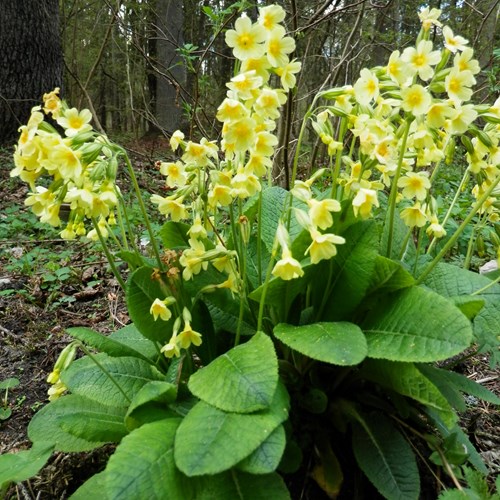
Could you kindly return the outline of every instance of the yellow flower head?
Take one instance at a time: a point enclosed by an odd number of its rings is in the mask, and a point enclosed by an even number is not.
[[[468,43],[468,40],[458,35],[454,35],[452,30],[447,25],[443,29],[444,45],[450,52],[455,53],[458,51],[463,51]]]
[[[180,349],[177,343],[177,337],[175,333],[173,334],[169,342],[161,348],[160,352],[164,354],[167,358],[178,357],[180,356]]]
[[[400,56],[400,52],[397,50],[390,54],[389,60],[387,64],[386,69],[387,74],[391,79],[393,81],[399,85],[405,84],[408,80],[412,78],[414,72],[410,66],[406,62],[402,60]]]
[[[434,214],[431,218],[429,227],[426,229],[426,233],[431,237],[440,238],[444,237],[446,234],[446,232],[442,225],[439,222],[436,216]]]
[[[266,55],[258,59],[246,59],[242,62],[241,67],[241,72],[254,71],[257,76],[261,77],[265,84],[269,79],[270,74],[268,70],[272,67]]]
[[[254,145],[256,136],[255,130],[256,126],[256,122],[251,118],[243,118],[234,122],[232,121],[225,134],[224,138],[227,142],[234,145],[234,150],[238,152],[244,152],[250,149]]]
[[[426,8],[422,9],[418,15],[422,23],[423,30],[428,31],[431,27],[433,25],[440,27],[442,24],[438,19],[441,14],[441,10],[436,8],[429,9],[429,7],[424,7]]]
[[[462,134],[466,132],[470,124],[477,118],[478,114],[473,105],[467,105],[461,106],[455,103],[455,107],[450,114],[450,118],[446,121],[445,126],[446,131],[451,134]]]
[[[259,17],[258,21],[266,30],[270,31],[274,29],[285,19],[286,13],[282,7],[277,5],[270,5],[265,7],[259,8]]]
[[[374,206],[378,207],[379,203],[376,190],[369,189],[365,188],[360,188],[357,193],[352,202],[353,210],[356,217],[358,214],[364,219],[368,218],[371,214],[372,207]]]
[[[415,116],[419,116],[427,113],[431,105],[432,101],[431,95],[425,88],[417,84],[415,84],[410,87],[406,88],[401,91],[402,103],[402,108],[406,111],[413,114]]]
[[[165,198],[155,194],[151,195],[151,202],[158,205],[159,212],[166,216],[170,216],[173,221],[177,222],[183,219],[187,218],[187,212],[186,208],[182,203],[182,198]]]
[[[248,173],[254,174],[259,177],[264,176],[272,167],[272,160],[268,157],[261,154],[252,153],[248,161],[245,166],[245,171],[248,175]]]
[[[365,68],[360,71],[360,78],[356,82],[353,88],[355,98],[358,103],[362,105],[367,105],[373,100],[377,100],[379,93],[379,82],[377,77],[369,69]]]
[[[341,209],[340,203],[334,199],[326,199],[319,201],[312,198],[306,201],[309,207],[308,215],[313,225],[323,230],[329,228],[333,223],[331,212],[339,212]]]
[[[284,90],[288,92],[291,89],[295,87],[296,83],[296,78],[295,74],[301,71],[301,63],[294,59],[292,61],[281,67],[276,69],[276,72],[280,78],[281,84]]]
[[[183,331],[178,334],[177,339],[177,344],[183,349],[187,349],[192,345],[199,346],[202,342],[202,338],[201,334],[193,330],[191,326],[189,321],[185,321],[185,325]]]
[[[468,70],[460,71],[455,68],[453,68],[445,79],[445,88],[449,98],[455,102],[459,103],[470,100],[472,94],[472,90],[470,87],[474,85],[476,81],[472,73]]]
[[[226,185],[220,184],[214,184],[209,191],[208,196],[208,200],[210,207],[215,208],[218,206],[229,206],[233,200],[232,195],[232,191],[231,187]]]
[[[408,227],[422,227],[427,223],[427,218],[425,212],[423,211],[419,202],[416,202],[414,206],[405,208],[401,212],[401,218]]]
[[[218,108],[216,117],[219,121],[223,122],[228,121],[235,121],[243,118],[248,116],[249,112],[247,108],[239,101],[235,99],[226,98]]]
[[[322,234],[318,231],[314,229],[311,229],[310,233],[312,241],[311,245],[307,248],[305,254],[310,254],[311,261],[314,265],[322,260],[327,260],[335,256],[337,252],[336,245],[346,243],[344,238],[330,233]]]
[[[427,172],[423,171],[424,172],[409,172],[398,180],[398,187],[402,187],[403,189],[402,193],[404,197],[410,199],[415,198],[418,200],[422,201],[426,198],[428,190],[430,189],[431,185]]]
[[[261,190],[261,186],[258,178],[253,174],[245,172],[243,167],[240,167],[231,182],[232,188],[233,188],[231,192],[232,196],[242,198],[247,198],[254,195]]]
[[[44,106],[43,111],[47,114],[51,113],[54,119],[58,118],[62,109],[62,103],[59,97],[60,88],[58,87],[52,91],[43,95]]]
[[[295,42],[293,38],[285,36],[286,32],[282,26],[278,25],[270,32],[266,43],[267,55],[269,61],[273,67],[281,67],[287,65],[289,62],[288,55],[295,50]]]
[[[88,123],[92,120],[92,115],[88,109],[84,109],[79,112],[75,107],[62,112],[64,113],[56,119],[57,123],[65,129],[65,136],[72,137],[82,132],[86,132],[92,130],[92,126]]]
[[[282,257],[275,265],[272,271],[273,275],[282,279],[286,281],[290,280],[295,279],[304,275],[304,272],[300,264],[297,260],[293,258],[291,253],[288,248],[284,248],[282,253]]]
[[[253,24],[247,16],[243,16],[235,21],[235,30],[227,30],[225,37],[226,44],[233,49],[233,53],[236,58],[240,60],[251,59],[258,59],[264,55],[265,49],[264,45],[267,35],[265,28],[259,24]]]
[[[176,130],[172,135],[169,142],[171,147],[173,151],[177,150],[177,149],[184,139],[184,133],[179,130]]]
[[[191,238],[189,241],[190,248],[184,250],[178,262],[184,267],[182,275],[185,281],[191,280],[192,276],[200,273],[202,269],[206,270],[208,266],[208,262],[204,258],[206,251],[203,243],[199,240]]]
[[[420,78],[425,81],[429,80],[433,76],[434,72],[432,66],[438,64],[441,58],[440,51],[432,51],[433,46],[431,41],[427,40],[421,40],[418,44],[416,48],[412,47],[409,47],[404,50],[401,57],[403,61],[407,62],[414,72],[417,72]]]
[[[269,132],[264,131],[260,132],[256,136],[255,141],[252,152],[257,155],[270,156],[274,153],[274,149],[278,143],[278,138],[273,134]]]
[[[230,82],[225,85],[234,92],[234,98],[238,98],[242,100],[248,100],[254,98],[255,91],[263,85],[263,79],[257,75],[255,69],[239,74],[232,78]]]
[[[270,88],[264,88],[261,92],[255,103],[255,110],[261,117],[275,119],[279,118],[280,114],[279,110],[280,106],[284,104],[286,100],[286,97],[282,91],[278,91]]]
[[[461,52],[457,52],[454,57],[453,63],[455,68],[460,71],[470,71],[474,75],[480,72],[481,70],[478,60],[473,59],[474,52],[472,48],[466,48]]]
[[[446,119],[450,117],[452,113],[452,108],[446,103],[438,101],[432,104],[427,113],[426,122],[429,127],[438,129],[444,126]]]
[[[184,153],[181,159],[187,164],[193,164],[198,167],[204,167],[212,164],[209,158],[216,158],[218,149],[214,142],[209,142],[206,138],[202,138],[199,144],[189,141],[186,145]]]
[[[184,164],[179,161],[175,162],[162,162],[160,165],[160,174],[167,176],[166,183],[171,188],[185,185],[187,177],[186,177]]]
[[[176,300],[172,297],[168,297],[163,300],[156,298],[153,302],[150,308],[150,314],[153,315],[155,322],[159,318],[164,321],[168,321],[172,316],[172,312],[168,309],[168,305],[171,305]]]

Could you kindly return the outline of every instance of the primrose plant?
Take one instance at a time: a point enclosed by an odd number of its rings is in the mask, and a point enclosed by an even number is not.
[[[386,66],[363,70],[354,85],[320,91],[305,114],[292,171],[292,188],[289,192],[272,184],[271,169],[278,142],[275,129],[281,108],[293,90],[302,64],[290,58],[296,42],[285,33],[283,8],[275,5],[260,8],[257,22],[243,15],[225,35],[236,60],[236,70],[216,117],[222,124],[221,141],[189,140],[178,130],[169,141],[178,159],[158,164],[169,190],[167,195],[152,194],[149,201],[168,219],[155,235],[126,150],[90,128],[90,112],[75,110],[59,99],[57,89],[45,96],[43,109],[35,108],[15,151],[15,174],[31,185],[26,202],[43,221],[61,228],[61,237],[99,239],[119,283],[123,286],[132,323],[107,337],[84,327],[67,330],[74,340],[63,352],[49,378],[51,402],[35,415],[28,428],[32,450],[0,457],[0,476],[4,485],[33,475],[54,451],[78,452],[117,442],[106,468],[78,489],[71,498],[268,498],[297,498],[303,494],[350,495],[367,480],[386,498],[420,498],[419,468],[444,469],[435,475],[440,488],[461,487],[462,465],[467,462],[484,474],[486,467],[458,423],[457,411],[465,410],[463,391],[497,404],[499,398],[463,376],[436,365],[472,346],[497,353],[500,321],[500,285],[490,279],[442,261],[466,228],[498,219],[500,100],[492,106],[469,104],[479,66],[465,40],[440,24],[437,9],[421,11],[422,27],[415,46],[391,54]],[[126,164],[150,238],[152,255],[142,254],[115,179],[119,164]],[[451,206],[441,206],[432,189],[441,169],[449,169],[458,141],[465,147],[468,168]],[[309,179],[297,180],[298,161],[306,127],[311,125],[327,148],[331,167],[313,170]],[[476,201],[460,225],[449,224],[454,203],[469,184]],[[126,280],[116,267],[117,258],[127,262],[131,271]],[[63,129],[62,135],[43,119],[46,113]],[[59,214],[64,204],[70,213],[66,223]],[[431,30],[437,29],[439,46],[430,41]],[[74,360],[78,348],[85,356]]]

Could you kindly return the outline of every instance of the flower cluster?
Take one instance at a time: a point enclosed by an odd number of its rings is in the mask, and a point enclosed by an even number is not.
[[[500,99],[492,107],[476,106],[469,103],[480,67],[466,39],[453,34],[452,30],[438,21],[440,10],[425,8],[419,15],[423,25],[415,46],[391,53],[387,66],[361,70],[359,79],[353,85],[329,90],[322,93],[321,97],[334,101],[333,105],[317,108],[312,125],[328,148],[329,155],[335,159],[334,181],[341,189],[339,198],[350,198],[355,215],[366,219],[378,205],[378,193],[388,187],[394,195],[394,202],[403,204],[399,214],[408,227],[426,228],[429,237],[440,238],[446,234],[443,227],[446,220],[439,223],[436,201],[432,195],[431,186],[440,166],[450,162],[455,146],[455,138],[460,135],[466,148],[469,171],[475,175],[477,184],[473,192],[478,199],[498,176],[500,130],[498,126]],[[439,51],[429,38],[431,25],[442,31],[443,48]],[[499,220],[498,210],[493,198],[485,205],[490,221]],[[338,117],[341,123],[339,136],[335,137],[332,117]],[[480,115],[486,123],[482,131],[472,124]],[[345,154],[343,147],[349,136],[350,131],[349,154]]]
[[[92,117],[90,111],[70,108],[59,97],[59,88],[44,95],[43,113],[40,106],[34,107],[27,125],[19,127],[20,135],[14,156],[15,167],[11,172],[11,176],[18,176],[30,185],[31,191],[25,202],[42,221],[56,227],[66,225],[60,234],[63,239],[71,239],[84,235],[92,239],[98,239],[97,229],[106,237],[109,225],[115,223],[115,208],[118,203],[119,192],[115,183],[116,171],[116,154],[105,137],[94,133],[90,124]],[[63,136],[44,120],[44,113],[52,117],[64,132]],[[69,207],[69,219],[60,216],[62,205]],[[86,220],[97,220],[97,228],[89,229],[85,224]]]

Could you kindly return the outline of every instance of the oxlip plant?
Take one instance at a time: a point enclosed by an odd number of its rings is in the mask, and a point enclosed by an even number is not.
[[[152,194],[149,200],[167,220],[155,235],[126,150],[90,128],[91,113],[71,108],[53,90],[21,129],[13,173],[31,185],[26,202],[43,221],[61,228],[61,237],[99,239],[115,275],[123,288],[132,323],[106,337],[85,327],[67,329],[74,341],[64,349],[48,379],[50,401],[29,424],[30,450],[0,457],[0,484],[23,480],[36,473],[54,451],[82,452],[110,443],[118,444],[106,467],[77,490],[71,498],[276,499],[316,495],[355,497],[370,483],[387,499],[420,498],[420,468],[434,474],[438,488],[463,488],[461,466],[467,462],[484,474],[488,469],[458,424],[457,411],[465,411],[464,392],[497,404],[500,398],[442,364],[475,344],[498,358],[500,287],[495,281],[443,261],[465,229],[498,221],[500,106],[469,103],[479,66],[465,40],[440,23],[438,9],[420,11],[422,26],[415,45],[393,53],[385,66],[362,70],[354,85],[321,90],[305,114],[295,154],[291,191],[272,185],[271,168],[278,141],[275,131],[281,108],[294,88],[301,63],[290,58],[296,44],[283,27],[285,10],[275,5],[260,8],[257,21],[242,15],[225,35],[236,61],[235,75],[227,84],[227,94],[217,111],[222,140],[189,140],[178,130],[169,141],[178,159],[158,165],[168,187],[167,195]],[[116,180],[118,165],[126,167],[150,236],[151,254],[141,252]],[[463,146],[468,166],[451,206],[440,206],[432,187],[441,169],[453,169],[453,153]],[[311,125],[328,149],[329,165],[300,180],[298,174],[304,133]],[[459,226],[448,224],[454,204],[469,185],[476,200]],[[128,263],[130,273],[125,280],[116,265],[119,259]],[[44,113],[58,124],[58,130],[45,120]],[[429,38],[434,28],[438,33],[436,45]],[[70,214],[63,221],[61,206]]]

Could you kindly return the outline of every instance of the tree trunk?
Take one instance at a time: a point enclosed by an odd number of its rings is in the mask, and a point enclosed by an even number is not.
[[[163,75],[157,74],[156,83],[156,118],[159,126],[169,134],[182,127],[182,93],[186,80],[186,70],[181,57],[176,49],[183,46],[183,23],[184,19],[183,10],[183,2],[176,0],[157,0],[157,17],[158,21],[157,30],[158,39],[156,45],[158,68]]]
[[[16,136],[18,127],[27,121],[32,107],[40,103],[44,93],[62,85],[62,53],[59,30],[59,9],[58,0],[2,0],[0,8],[0,86],[0,144],[6,144]]]

